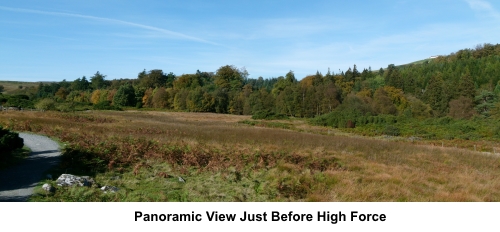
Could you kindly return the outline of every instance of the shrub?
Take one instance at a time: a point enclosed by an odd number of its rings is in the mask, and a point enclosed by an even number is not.
[[[17,133],[12,132],[6,129],[3,129],[0,125],[0,159],[3,160],[8,159],[12,151],[16,150],[14,149],[19,149],[23,147],[24,143],[23,139],[19,137],[19,134]]]
[[[453,118],[452,118],[448,116],[440,118],[437,121],[438,124],[441,125],[447,125],[451,123],[452,121],[453,123]]]
[[[34,108],[34,105],[32,101],[30,101],[28,96],[26,95],[12,95],[14,96],[9,96],[5,106],[17,107],[24,108]]]
[[[61,103],[56,106],[56,109],[62,112],[70,112],[75,111],[74,106],[70,103]]]
[[[93,109],[96,110],[123,110],[120,107],[116,106],[111,106],[111,103],[108,101],[101,101],[93,106]]]
[[[47,98],[40,100],[36,105],[35,103],[35,108],[39,110],[52,110],[56,108],[55,106],[55,102],[54,100],[49,98]]]
[[[389,126],[386,126],[384,130],[384,134],[394,136],[398,136],[400,135],[400,131],[399,128],[396,127],[392,125],[387,125]]]
[[[278,114],[268,110],[264,110],[262,111],[258,111],[252,115],[252,119],[258,119],[275,120],[284,119],[288,119],[288,116],[283,114]]]

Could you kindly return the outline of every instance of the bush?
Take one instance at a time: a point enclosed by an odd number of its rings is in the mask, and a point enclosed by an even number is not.
[[[394,136],[398,136],[400,135],[400,131],[399,128],[396,127],[392,125],[387,125],[389,126],[386,126],[383,133],[387,135]]]
[[[56,107],[56,109],[62,112],[70,112],[75,111],[74,106],[70,103],[61,103],[63,104],[58,104]]]
[[[47,98],[40,100],[36,105],[35,103],[35,108],[39,110],[52,110],[56,108],[55,106],[55,102],[54,100],[49,98]]]
[[[286,119],[290,118],[286,115],[282,114],[278,114],[268,110],[263,110],[265,111],[258,111],[252,115],[252,119],[260,119],[273,120]]]
[[[446,125],[450,124],[453,120],[454,119],[448,116],[445,117],[439,118],[437,121],[438,124],[441,125]]]
[[[111,103],[108,101],[101,101],[93,106],[93,109],[96,110],[123,110],[119,107],[115,106],[111,106]]]
[[[12,151],[22,148],[24,145],[24,139],[20,138],[18,133],[15,133],[3,128],[0,125],[0,160],[5,160],[9,158],[11,154]]]
[[[30,108],[34,108],[34,105],[27,95],[12,95],[14,96],[9,96],[5,106],[10,107]]]
[[[345,110],[334,110],[333,112],[319,116],[311,120],[311,123],[317,125],[330,126],[336,128],[344,128],[348,127],[349,121],[354,124],[358,123],[363,125],[364,119],[363,121],[364,116],[360,110],[354,109],[349,109]]]

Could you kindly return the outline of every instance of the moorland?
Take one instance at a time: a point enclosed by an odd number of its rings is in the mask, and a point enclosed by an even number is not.
[[[380,138],[357,136],[328,128],[309,125],[304,119],[293,119],[269,121],[252,119],[248,116],[207,113],[161,112],[153,111],[95,111],[70,113],[17,111],[0,113],[0,123],[18,131],[29,131],[50,136],[59,140],[64,151],[61,166],[51,171],[54,175],[64,173],[92,175],[98,183],[120,187],[116,194],[104,194],[99,188],[59,187],[54,194],[45,194],[41,191],[33,197],[32,201],[496,201],[500,200],[499,156],[492,154],[476,152],[469,149],[442,146],[428,141],[410,141],[404,137]],[[182,177],[186,182],[179,182],[177,177]]]

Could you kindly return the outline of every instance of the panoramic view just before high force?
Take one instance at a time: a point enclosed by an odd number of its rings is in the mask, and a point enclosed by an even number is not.
[[[177,1],[64,1],[60,0],[42,1],[0,1],[0,201],[49,202],[499,202],[500,195],[500,2],[490,0],[384,1]]]

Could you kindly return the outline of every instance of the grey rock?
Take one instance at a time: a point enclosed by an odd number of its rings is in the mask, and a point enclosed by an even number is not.
[[[53,192],[55,191],[54,186],[53,188],[50,184],[46,183],[42,186],[42,190],[43,189],[47,192]]]
[[[104,190],[104,193],[107,193],[108,191],[114,193],[120,190],[118,189],[120,188],[118,188],[114,186],[102,186],[104,187],[100,188],[103,192]]]
[[[413,142],[414,141],[418,141],[422,140],[422,138],[413,136],[412,136],[408,138],[408,140]]]
[[[179,182],[186,182],[183,178],[179,176],[178,179]]]
[[[91,178],[88,176],[81,176],[81,177],[69,174],[62,174],[56,181],[57,185],[60,186],[75,186],[73,185],[81,186],[85,186],[89,187],[96,183],[95,182],[92,178]]]

